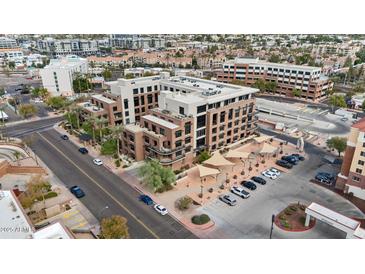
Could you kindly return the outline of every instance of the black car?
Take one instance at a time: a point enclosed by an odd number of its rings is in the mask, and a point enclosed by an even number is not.
[[[70,188],[71,193],[74,194],[77,198],[81,198],[85,196],[85,194],[83,190],[78,186],[74,186]]]
[[[86,148],[82,147],[83,148],[79,148],[79,152],[83,154],[87,154],[88,152],[88,150]]]
[[[297,165],[299,161],[296,157],[292,156],[283,156],[282,155],[281,160],[283,160],[293,165]]]
[[[290,163],[284,160],[278,160],[277,159],[276,164],[285,168],[290,169],[293,167],[293,164]]]
[[[69,137],[66,135],[61,135],[61,139],[65,140],[69,140]]]
[[[266,184],[266,180],[262,178],[257,176],[254,176],[250,179],[253,181],[262,185],[265,185]]]
[[[300,161],[304,161],[305,159],[305,157],[299,154],[292,154],[291,156],[295,157],[296,158]]]
[[[251,190],[256,190],[257,187],[253,182],[249,181],[243,181],[242,180],[241,185]]]

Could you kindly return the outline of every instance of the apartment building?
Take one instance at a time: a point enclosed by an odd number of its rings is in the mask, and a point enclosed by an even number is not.
[[[40,70],[40,74],[42,81],[43,87],[47,89],[53,96],[70,96],[74,94],[73,87],[73,81],[76,73],[84,74],[88,72],[88,65],[87,60],[74,55],[70,55],[65,57],[57,59],[51,59],[50,64]]]
[[[110,93],[114,95],[119,96],[122,104],[123,112],[123,124],[132,124],[136,122],[140,122],[142,116],[147,114],[148,110],[158,107],[158,96],[160,92],[160,83],[161,79],[169,77],[169,73],[163,72],[159,75],[148,77],[144,77],[133,79],[118,79],[117,81],[109,83],[110,85]]]
[[[353,193],[354,196],[365,200],[365,117],[360,120],[352,125],[350,133],[348,137],[347,144],[340,173],[339,173],[337,178],[335,187],[341,190],[345,193]]]
[[[78,39],[72,39],[56,40],[52,38],[46,38],[48,39],[38,40],[36,46],[40,52],[49,54],[55,57],[63,56],[68,55],[72,55],[87,56],[94,55],[99,53],[99,46],[98,41],[94,40]]]
[[[194,123],[194,118],[174,113],[164,109],[156,108],[149,111],[149,114],[142,116],[139,124],[135,125],[130,124],[126,126],[122,136],[122,153],[139,161],[143,160],[147,158],[156,159],[164,166],[168,166],[175,170],[187,166],[191,166],[194,156],[193,144],[194,142],[194,135],[193,131]]]
[[[158,104],[160,108],[179,114],[193,117],[193,125],[194,139],[193,150],[206,150],[213,151],[225,145],[231,144],[252,134],[256,130],[255,101],[252,95],[258,91],[257,89],[228,84],[219,83],[215,81],[206,80],[189,77],[171,77],[173,78],[161,80],[161,89]]]
[[[0,48],[0,58],[5,60],[6,59],[7,61],[22,62],[24,57],[22,50],[19,48],[8,48],[4,49]]]
[[[126,34],[111,34],[110,37],[110,44],[114,47],[126,49],[138,49],[159,48],[164,48],[166,43],[166,39],[159,37],[141,37],[140,35]]]
[[[0,49],[7,49],[16,48],[18,46],[16,40],[14,39],[9,38],[5,37],[0,37]]]
[[[107,120],[107,124],[113,126],[122,124],[123,120],[123,114],[121,101],[119,96],[114,95],[109,93],[102,94],[98,94],[92,96],[89,102],[78,103],[78,106],[82,108],[81,121],[87,120],[87,117],[92,117],[97,119],[104,118]]]
[[[329,79],[329,78],[323,75],[321,68],[315,67],[273,63],[262,61],[258,59],[248,58],[236,58],[223,64],[223,70],[217,74],[218,81],[226,83],[229,83],[235,80],[240,80],[245,85],[250,86],[260,79],[277,83],[276,93],[284,96],[293,97],[293,90],[301,90],[300,98],[312,101],[317,101],[325,98],[328,91],[332,90],[333,84]]]

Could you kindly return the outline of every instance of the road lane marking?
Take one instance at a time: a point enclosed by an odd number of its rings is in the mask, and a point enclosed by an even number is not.
[[[103,187],[91,177],[83,170],[79,167],[66,155],[58,148],[53,144],[45,137],[39,133],[37,132],[38,135],[43,139],[56,150],[73,165],[88,178],[102,190],[114,201],[121,207],[134,219],[140,224],[150,233],[157,239],[159,239],[159,236],[153,232],[150,228],[139,219],[125,206],[120,202],[111,194]]]

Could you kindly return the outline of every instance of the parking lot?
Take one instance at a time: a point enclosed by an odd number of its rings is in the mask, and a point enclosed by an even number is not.
[[[278,213],[282,210],[290,203],[300,202],[308,205],[312,202],[316,202],[350,217],[364,217],[360,210],[342,197],[323,187],[309,182],[315,175],[319,171],[328,171],[339,167],[325,163],[322,158],[314,154],[310,154],[307,160],[300,163],[287,173],[282,173],[278,179],[273,180],[266,178],[267,184],[263,185],[257,184],[257,190],[250,191],[251,197],[247,199],[243,199],[235,195],[237,202],[237,206],[230,206],[217,199],[197,209],[198,212],[208,214],[215,223],[214,227],[205,231],[200,231],[200,237],[207,238],[268,238],[270,234],[271,222],[271,216]],[[285,232],[274,226],[273,238],[344,238],[345,236],[342,232],[333,228],[326,224],[317,221],[317,223],[313,229],[305,232]]]

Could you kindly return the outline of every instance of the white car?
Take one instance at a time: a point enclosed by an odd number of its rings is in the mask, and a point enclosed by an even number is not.
[[[278,175],[277,177],[277,174],[269,170],[264,170],[266,171],[262,172],[262,175],[269,178],[273,180],[277,179]]]
[[[102,160],[98,159],[93,159],[93,163],[98,166],[104,165],[103,164]]]
[[[159,204],[155,204],[157,205],[154,205],[154,209],[160,214],[163,216],[167,214],[168,214],[168,212],[166,208]]]
[[[34,101],[34,103],[43,103],[43,100],[39,98],[35,98]]]
[[[242,188],[240,187],[235,186],[231,187],[231,192],[245,199],[245,198],[249,198],[250,196],[250,194]]]
[[[270,168],[269,171],[270,171],[277,175],[278,176],[282,175],[281,174],[281,173],[278,169],[274,168]]]

